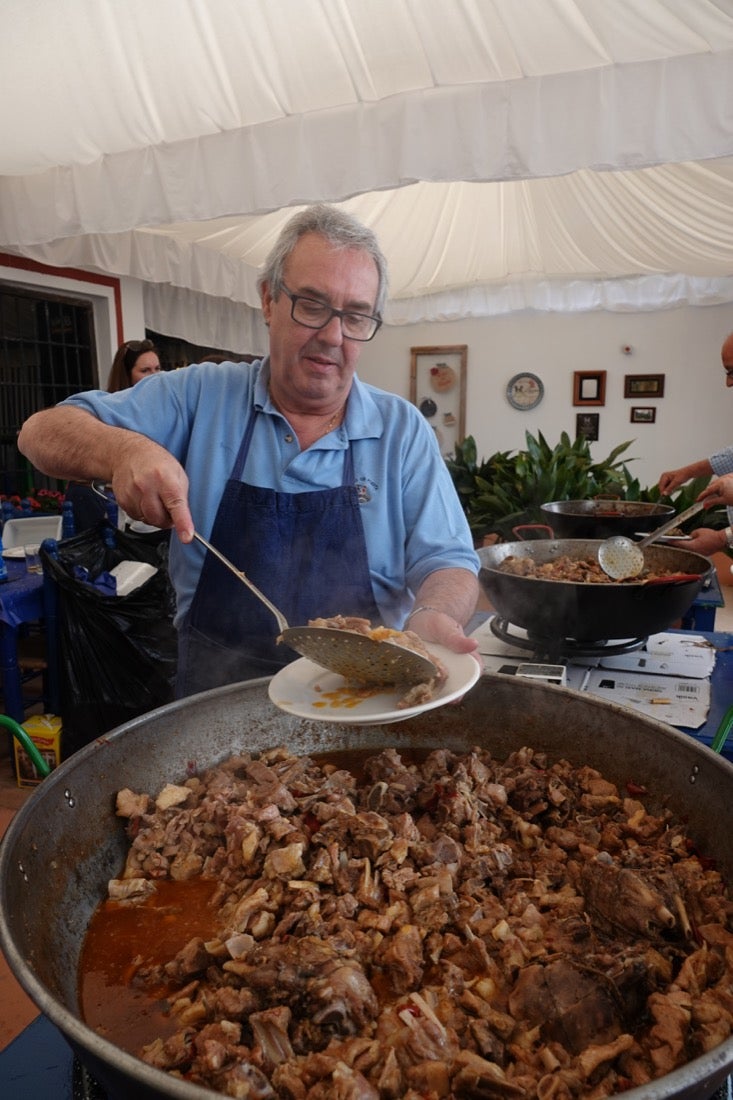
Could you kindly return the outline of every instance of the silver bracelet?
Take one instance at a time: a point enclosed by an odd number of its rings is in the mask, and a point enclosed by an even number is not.
[[[406,628],[411,619],[420,612],[427,611],[431,611],[436,613],[447,614],[436,607],[429,605],[420,605],[413,608],[406,618],[403,626]]]

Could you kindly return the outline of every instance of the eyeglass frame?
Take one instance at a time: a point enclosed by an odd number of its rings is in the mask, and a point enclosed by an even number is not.
[[[381,316],[363,313],[359,310],[347,309],[339,310],[308,295],[294,294],[282,282],[279,289],[291,300],[291,318],[296,323],[314,331],[319,331],[328,326],[334,317],[338,317],[341,323],[342,338],[358,342],[370,342],[383,324]],[[328,317],[321,325],[312,325],[295,318],[294,313],[296,305],[299,300],[311,302],[331,311]],[[375,323],[375,327],[370,336],[362,338],[348,335],[344,330],[343,319],[346,315],[356,316],[365,318]]]

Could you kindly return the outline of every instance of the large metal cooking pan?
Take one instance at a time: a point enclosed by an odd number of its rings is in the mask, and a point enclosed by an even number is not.
[[[586,642],[613,639],[642,638],[667,628],[684,615],[705,583],[712,575],[713,565],[705,556],[669,547],[648,546],[643,553],[651,571],[694,576],[692,580],[649,584],[640,581],[608,584],[577,583],[541,580],[504,573],[498,568],[508,556],[528,557],[543,565],[565,555],[575,560],[596,560],[600,540],[542,540],[509,542],[482,548],[478,551],[481,563],[479,578],[487,597],[500,616],[537,638],[567,638]]]
[[[552,529],[556,538],[602,539],[619,534],[633,537],[637,532],[647,533],[655,529],[675,514],[675,507],[655,503],[594,499],[550,502],[540,506],[545,521]]]
[[[598,769],[622,787],[630,778],[645,785],[655,800],[654,811],[666,806],[685,819],[699,850],[717,860],[725,877],[733,880],[733,765],[683,733],[627,709],[567,689],[487,675],[457,706],[443,708],[388,727],[341,726],[301,720],[274,709],[268,699],[266,679],[228,686],[171,704],[128,723],[84,748],[51,773],[16,816],[0,846],[0,941],[14,974],[35,1003],[64,1034],[69,1043],[114,1100],[151,1100],[162,1097],[203,1100],[216,1094],[147,1066],[86,1027],[78,1014],[77,969],[88,920],[106,892],[107,881],[122,869],[125,846],[123,823],[114,814],[115,793],[122,785],[150,792],[241,751],[260,751],[283,743],[296,753],[318,753],[336,749],[449,748],[464,752],[479,743],[501,758],[525,744]],[[707,1100],[733,1068],[733,1038],[659,1081],[625,1092],[625,1100]]]

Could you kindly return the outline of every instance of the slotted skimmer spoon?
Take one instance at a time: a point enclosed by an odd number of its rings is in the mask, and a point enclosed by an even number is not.
[[[432,661],[405,647],[386,640],[380,641],[357,632],[339,629],[307,626],[291,627],[283,614],[247,576],[201,535],[194,531],[194,538],[216,557],[267,607],[277,621],[280,633],[278,641],[283,642],[300,654],[326,669],[363,684],[412,684],[423,683],[437,676],[437,668]]]
[[[702,502],[697,502],[669,520],[636,543],[624,535],[617,535],[604,540],[600,544],[597,555],[600,566],[607,575],[616,581],[636,577],[643,571],[645,563],[644,548],[680,525],[686,520],[701,511],[706,505]]]

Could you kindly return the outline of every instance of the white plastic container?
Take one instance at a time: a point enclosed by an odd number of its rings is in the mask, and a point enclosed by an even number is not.
[[[116,596],[123,596],[127,595],[139,587],[157,572],[157,568],[149,563],[125,560],[121,562],[109,572],[116,578]]]

